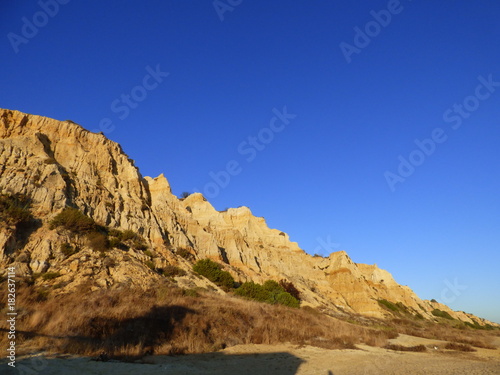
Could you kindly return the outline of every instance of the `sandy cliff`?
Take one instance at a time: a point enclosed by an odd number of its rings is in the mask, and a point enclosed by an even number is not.
[[[0,224],[0,262],[3,266],[15,264],[20,275],[44,272],[60,272],[61,292],[70,291],[83,282],[91,283],[93,288],[113,287],[125,283],[145,286],[153,284],[162,276],[145,266],[149,260],[159,267],[172,264],[185,269],[189,274],[178,278],[179,284],[207,286],[209,282],[190,275],[191,263],[176,254],[177,248],[188,248],[196,259],[210,258],[224,264],[238,281],[254,280],[259,282],[269,279],[288,279],[300,290],[305,304],[379,317],[385,316],[387,312],[377,301],[383,299],[404,304],[411,313],[433,318],[431,311],[436,308],[449,312],[453,317],[470,322],[472,317],[464,313],[454,312],[445,306],[421,300],[410,288],[398,284],[388,272],[374,265],[355,264],[344,251],[336,252],[325,258],[309,256],[283,232],[269,228],[263,218],[253,216],[248,207],[231,208],[223,212],[216,211],[201,194],[197,193],[181,200],[172,194],[167,179],[162,175],[155,178],[143,177],[119,145],[100,134],[93,133],[70,121],[60,121],[10,110],[0,109],[0,194],[22,193],[32,200],[31,210],[36,223],[25,234],[13,225]],[[62,231],[49,228],[49,221],[67,206],[76,207],[101,225],[124,230],[130,229],[142,235],[150,249],[149,253],[131,248],[127,251],[112,248],[104,258],[93,251],[82,241]],[[61,253],[61,243],[79,241],[80,251],[68,257]]]

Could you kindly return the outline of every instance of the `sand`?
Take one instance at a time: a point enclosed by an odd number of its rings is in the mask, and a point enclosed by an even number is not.
[[[403,374],[420,375],[448,375],[476,375],[500,374],[500,350],[480,349],[473,353],[464,353],[443,349],[446,342],[403,335],[390,341],[395,344],[410,346],[422,344],[430,348],[424,353],[405,352],[397,352],[385,349],[359,345],[360,350],[330,350],[307,346],[301,347],[294,345],[239,345],[214,353],[173,357],[161,356],[152,356],[144,358],[144,363],[100,362],[87,357],[67,356],[40,354],[23,358],[19,360],[15,371],[10,371],[4,360],[0,363],[1,374],[52,374],[56,375],[77,374],[96,374],[173,375],[225,375],[229,374],[246,375],[264,374],[275,375],[397,375]],[[500,337],[496,343],[500,345]]]

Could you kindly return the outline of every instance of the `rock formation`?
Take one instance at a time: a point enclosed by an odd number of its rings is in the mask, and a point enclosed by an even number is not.
[[[206,280],[192,276],[192,260],[209,258],[220,263],[239,281],[289,280],[301,291],[303,303],[337,311],[353,312],[376,317],[385,317],[389,312],[377,301],[385,300],[404,305],[409,312],[433,319],[432,311],[437,308],[460,320],[472,323],[474,318],[481,325],[489,322],[462,312],[455,312],[443,305],[421,299],[408,287],[399,285],[390,274],[374,265],[355,264],[343,250],[333,253],[328,257],[314,257],[307,254],[283,232],[269,228],[263,218],[253,216],[248,207],[231,208],[219,213],[199,192],[180,199],[173,195],[167,180],[162,174],[155,178],[143,177],[118,144],[109,140],[102,134],[93,133],[70,121],[60,121],[0,108],[0,195],[22,194],[31,200],[32,223],[22,230],[10,223],[0,223],[0,264],[3,270],[13,264],[19,277],[49,272],[57,273],[58,293],[70,292],[84,283],[95,289],[129,284],[145,287],[153,285],[163,276],[151,269],[174,265],[185,270],[188,275],[175,277],[180,285],[209,287],[221,291]],[[147,252],[130,246],[127,250],[112,248],[103,255],[95,251],[79,236],[57,228],[51,230],[49,222],[67,206],[75,207],[101,225],[110,228],[132,231],[142,236],[148,247]],[[62,250],[63,243],[78,247],[78,252],[66,255]],[[191,261],[177,255],[179,248],[192,254]]]

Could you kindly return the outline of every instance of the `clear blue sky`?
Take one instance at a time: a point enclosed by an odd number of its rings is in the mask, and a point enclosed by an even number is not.
[[[155,176],[164,172],[176,194],[202,190],[217,209],[246,205],[272,227],[285,231],[307,252],[325,254],[332,250],[346,250],[355,262],[375,263],[391,272],[399,283],[410,286],[421,298],[446,300],[450,306],[500,322],[500,174],[500,83],[500,4],[494,0],[478,2],[389,1],[218,1],[218,12],[211,1],[61,1],[56,9],[53,1],[4,1],[0,6],[0,106],[63,120],[70,119],[91,130],[102,130],[113,140],[119,142],[145,175]],[[274,119],[286,107],[289,118]],[[446,282],[461,286],[453,292]],[[209,173],[220,176],[218,186]],[[420,140],[426,154],[414,142]],[[227,167],[233,175],[224,175]]]

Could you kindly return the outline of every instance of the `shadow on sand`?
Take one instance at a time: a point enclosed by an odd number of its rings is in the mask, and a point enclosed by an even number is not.
[[[9,367],[4,359],[0,361],[0,372],[5,375],[16,374],[60,375],[75,374],[83,375],[90,374],[102,374],[119,375],[123,374],[146,375],[220,375],[257,375],[261,374],[272,375],[295,375],[304,360],[286,352],[246,354],[227,354],[220,352],[199,354],[177,356],[155,356],[145,357],[144,361],[150,363],[128,363],[111,360],[104,362],[95,360],[88,357],[62,356],[51,356],[45,357],[41,355],[23,358],[16,362],[16,368]],[[329,374],[325,370],[324,375]]]

